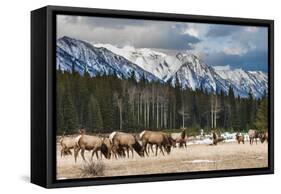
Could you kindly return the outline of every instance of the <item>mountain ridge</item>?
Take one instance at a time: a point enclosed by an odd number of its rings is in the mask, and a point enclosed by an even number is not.
[[[81,74],[86,70],[92,77],[99,73],[110,74],[116,72],[118,77],[123,77],[128,78],[134,71],[137,81],[144,75],[150,81],[172,82],[173,86],[178,79],[183,88],[190,88],[194,89],[201,87],[210,92],[220,91],[227,92],[230,86],[234,89],[234,95],[247,98],[250,91],[257,98],[261,97],[267,89],[268,77],[265,73],[258,71],[245,71],[241,69],[227,70],[219,70],[206,64],[198,56],[188,53],[178,53],[175,55],[171,55],[147,48],[143,48],[125,47],[121,48],[108,44],[91,44],[84,41],[78,40],[68,37],[63,37],[57,40],[57,67],[67,71],[71,71],[71,65],[74,63],[77,69]]]

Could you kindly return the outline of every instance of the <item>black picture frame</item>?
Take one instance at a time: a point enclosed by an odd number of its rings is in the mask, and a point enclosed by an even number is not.
[[[159,181],[221,177],[270,174],[274,174],[274,78],[274,20],[269,20],[205,16],[164,13],[159,13],[101,9],[52,6],[47,6],[31,12],[31,182],[38,185],[48,188],[96,185]],[[240,25],[255,26],[263,26],[268,27],[268,62],[269,66],[268,70],[269,76],[269,130],[268,159],[268,167],[264,168],[225,170],[198,172],[192,172],[146,175],[140,175],[130,176],[81,179],[56,180],[56,150],[55,143],[56,113],[55,115],[56,105],[55,93],[56,85],[55,63],[56,41],[56,14],[110,17],[140,19],[190,22],[207,23]]]

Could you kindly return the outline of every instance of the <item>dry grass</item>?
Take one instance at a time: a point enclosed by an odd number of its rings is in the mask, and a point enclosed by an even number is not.
[[[135,153],[133,158],[110,159],[110,160],[102,158],[103,166],[103,174],[96,174],[81,176],[81,166],[84,163],[79,154],[78,162],[75,165],[73,156],[68,156],[61,158],[58,150],[57,155],[57,179],[75,178],[105,176],[118,176],[127,175],[146,174],[165,173],[180,172],[203,171],[229,169],[251,168],[268,167],[268,152],[267,154],[268,144],[259,144],[250,146],[247,141],[246,144],[228,143],[221,143],[217,146],[201,145],[190,145],[186,148],[174,148],[170,155],[163,156],[162,153],[156,157],[151,153],[150,157],[141,158]],[[85,152],[86,158],[90,159],[90,152]],[[93,161],[97,161],[95,157]]]
[[[104,174],[104,165],[103,161],[100,160],[96,161],[84,162],[80,168],[81,172],[81,177],[88,177],[103,176]]]

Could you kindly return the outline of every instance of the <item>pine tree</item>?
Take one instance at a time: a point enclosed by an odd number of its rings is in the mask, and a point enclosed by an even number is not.
[[[258,108],[258,109],[255,121],[255,125],[258,130],[263,130],[268,128],[268,100],[266,96],[261,102]]]
[[[57,117],[56,115],[57,121],[57,132],[61,134],[64,132],[64,118],[62,104],[62,98],[64,89],[63,84],[63,79],[61,79],[61,72],[59,71],[58,70],[57,77],[60,78],[57,85],[57,92],[56,107]]]
[[[90,98],[88,105],[88,111],[87,126],[91,132],[96,132],[94,133],[101,132],[102,132],[103,128],[103,123],[101,114],[100,109],[98,102],[94,97],[95,96],[91,95]]]
[[[77,118],[76,112],[75,109],[73,102],[71,98],[71,92],[69,86],[69,84],[67,84],[66,87],[65,92],[63,97],[62,106],[64,122],[64,131],[67,132],[74,132],[74,130],[78,127]]]

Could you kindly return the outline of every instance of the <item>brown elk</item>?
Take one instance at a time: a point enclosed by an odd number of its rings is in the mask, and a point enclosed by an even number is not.
[[[216,145],[220,142],[224,141],[224,138],[220,136],[215,132],[213,130],[212,134],[213,138],[213,144],[211,145]]]
[[[138,155],[142,157],[144,156],[144,154],[142,148],[142,147],[137,140],[132,134],[121,132],[114,132],[110,134],[110,139],[112,143],[113,147],[112,146],[113,153],[116,155],[119,151],[119,155],[121,155],[122,157],[124,149],[127,151],[127,156],[129,159],[129,151],[131,151],[132,158],[134,155],[134,149]]]
[[[93,160],[93,157],[95,153],[98,160],[99,159],[98,152],[99,150],[100,152],[100,157],[102,157],[102,153],[108,160],[108,151],[107,147],[103,142],[102,138],[100,137],[90,135],[86,135],[84,130],[80,130],[81,135],[80,135],[78,140],[77,141],[74,150],[74,154],[75,162],[76,164],[77,157],[80,150],[81,150],[81,155],[84,161],[85,161],[85,157],[84,154],[85,150],[92,151],[91,160]]]
[[[243,134],[242,134],[238,132],[236,134],[236,139],[239,145],[241,141],[244,145],[245,142],[244,139],[245,139]]]
[[[171,146],[172,147],[176,148],[177,147],[177,143],[179,143],[179,141],[177,142],[178,141],[169,134],[165,134],[167,139],[168,139],[169,144],[166,145],[165,150],[168,154],[169,154],[171,150]],[[153,149],[153,145],[157,145],[149,142],[148,141],[147,148],[148,155],[150,152],[150,149],[152,153],[154,153]]]
[[[264,143],[266,141],[268,144],[268,133],[266,129],[260,136],[261,143]]]
[[[111,158],[112,147],[112,143],[108,137],[106,137],[102,139],[103,144],[102,144],[101,148],[101,152],[106,154],[106,158],[108,159]]]
[[[164,156],[163,146],[164,148],[168,154],[170,153],[172,144],[173,145],[175,145],[175,141],[173,140],[171,136],[165,133],[156,131],[148,131],[146,130],[140,133],[140,139],[142,143],[143,149],[147,156],[148,156],[147,147],[148,144],[155,145],[156,145],[156,154],[155,154],[157,157],[158,147]]]
[[[64,156],[68,155],[72,155],[71,149],[74,149],[76,141],[76,138],[71,137],[67,137],[65,136],[65,132],[64,132],[60,140],[61,150],[61,157]]]
[[[180,148],[185,147],[186,149],[187,145],[186,146],[187,138],[186,131],[184,128],[181,133],[176,133],[172,134],[172,138],[176,141],[176,144],[177,142]]]
[[[248,131],[249,138],[250,144],[251,146],[255,140],[256,143],[257,145],[257,140],[260,136],[260,134],[257,130],[251,129]]]

